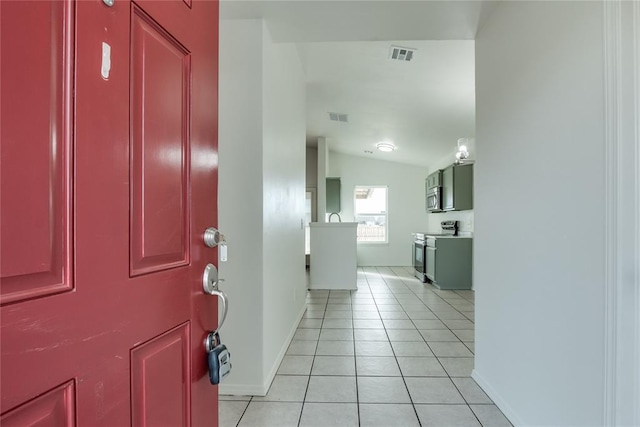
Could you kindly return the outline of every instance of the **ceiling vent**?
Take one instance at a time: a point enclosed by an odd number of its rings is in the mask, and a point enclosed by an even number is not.
[[[348,119],[347,114],[337,113],[333,112],[329,112],[329,117],[331,121],[335,121],[347,123],[348,121]]]
[[[389,59],[401,61],[406,62],[411,61],[416,50],[416,49],[409,48],[396,46],[391,46],[389,55]]]

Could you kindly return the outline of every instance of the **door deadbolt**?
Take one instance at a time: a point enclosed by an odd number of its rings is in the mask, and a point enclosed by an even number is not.
[[[205,245],[210,248],[213,248],[217,246],[223,238],[221,234],[217,229],[213,227],[208,227],[205,231],[203,236]]]

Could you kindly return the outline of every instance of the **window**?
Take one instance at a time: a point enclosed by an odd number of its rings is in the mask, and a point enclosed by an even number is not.
[[[354,212],[355,220],[358,224],[357,229],[357,243],[387,243],[387,196],[388,190],[386,186],[356,186],[355,191]]]

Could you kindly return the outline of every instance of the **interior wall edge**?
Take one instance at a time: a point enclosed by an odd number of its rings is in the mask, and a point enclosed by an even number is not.
[[[525,424],[520,418],[517,413],[496,390],[482,375],[482,374],[473,368],[471,376],[487,395],[502,412],[514,426],[524,426]]]

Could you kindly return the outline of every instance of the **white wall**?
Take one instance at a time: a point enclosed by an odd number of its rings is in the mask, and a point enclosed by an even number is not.
[[[229,261],[219,264],[220,276],[226,280],[220,285],[230,298],[230,310],[221,335],[233,356],[233,370],[221,385],[221,393],[258,395],[266,393],[275,370],[293,332],[304,307],[304,242],[300,222],[304,215],[305,104],[303,78],[295,49],[288,45],[273,45],[262,20],[220,20],[219,107],[219,227],[228,240]]]
[[[424,186],[427,173],[426,168],[393,162],[376,160],[334,152],[330,152],[330,176],[341,177],[341,193],[342,221],[354,221],[354,193],[356,185],[379,185],[388,187],[388,222],[389,244],[358,244],[358,266],[412,266],[413,242],[411,233],[425,230],[427,223],[427,214],[425,209]]]
[[[263,329],[264,353],[263,360],[265,372],[269,381],[275,374],[305,307],[306,291],[304,237],[303,227],[305,192],[306,93],[304,73],[294,44],[274,44],[266,28],[263,37],[263,133],[263,257],[264,277],[263,286],[264,304]]]
[[[219,195],[218,206],[220,231],[224,233],[228,243],[228,262],[218,264],[220,276],[226,280],[219,287],[226,292],[230,300],[230,308],[226,322],[221,331],[221,336],[233,355],[233,370],[221,387],[231,384],[235,387],[258,391],[262,382],[263,374],[262,364],[256,358],[262,355],[262,329],[255,326],[262,323],[263,310],[262,297],[263,260],[259,252],[262,247],[263,213],[262,180],[263,171],[262,152],[262,95],[263,87],[262,72],[262,22],[257,20],[237,21],[220,20],[219,79]],[[248,260],[248,250],[252,248],[256,249]]]
[[[598,2],[532,2],[502,2],[476,35],[477,132],[476,137],[474,250],[476,301],[476,353],[474,377],[516,425],[603,425],[604,389],[604,331],[605,219],[604,164],[602,3]]]

